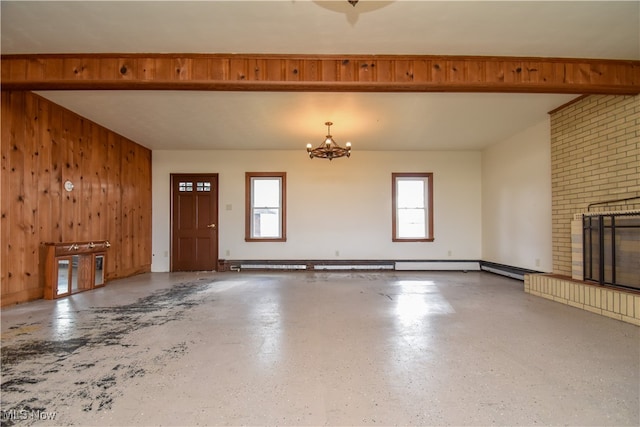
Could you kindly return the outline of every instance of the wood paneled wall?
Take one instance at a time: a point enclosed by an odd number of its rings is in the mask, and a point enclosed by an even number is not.
[[[1,187],[0,256],[1,302],[2,306],[43,297],[43,287],[39,276],[40,246],[41,242],[63,242],[108,240],[112,245],[108,252],[106,272],[108,280],[150,271],[151,259],[151,151],[117,134],[30,92],[16,91],[2,91],[1,105],[2,125],[0,183]],[[64,191],[64,183],[68,179],[76,186],[71,192]]]

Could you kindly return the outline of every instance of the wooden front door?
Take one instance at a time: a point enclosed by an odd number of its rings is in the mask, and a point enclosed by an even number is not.
[[[172,230],[171,247],[171,271],[207,271],[216,270],[218,255],[218,231],[217,227],[218,209],[218,174],[171,174],[171,226]]]

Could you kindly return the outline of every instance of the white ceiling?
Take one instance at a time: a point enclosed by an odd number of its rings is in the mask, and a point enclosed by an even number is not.
[[[640,1],[536,1],[380,1],[361,0],[354,8],[344,0],[331,2],[290,0],[274,1],[119,1],[41,2],[1,1],[1,53],[269,53],[310,54],[396,54],[572,57],[640,60]],[[51,91],[38,93],[151,149],[303,149],[307,142],[320,143],[326,131],[324,121],[333,121],[332,133],[338,142],[352,141],[355,150],[478,149],[508,137],[544,119],[548,111],[573,99],[576,95],[428,93],[331,93],[152,91]]]

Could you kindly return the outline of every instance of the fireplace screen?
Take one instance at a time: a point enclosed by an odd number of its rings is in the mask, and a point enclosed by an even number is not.
[[[640,289],[640,213],[620,213],[612,214],[584,215],[583,220],[584,266],[584,279],[605,285],[609,285]]]

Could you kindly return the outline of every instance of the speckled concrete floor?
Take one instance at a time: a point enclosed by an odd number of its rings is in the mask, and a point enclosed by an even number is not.
[[[55,301],[43,300],[2,309],[2,425],[542,425],[640,425],[640,328],[523,293],[522,282],[484,272],[290,273],[229,273],[148,274],[111,282],[104,288]]]

